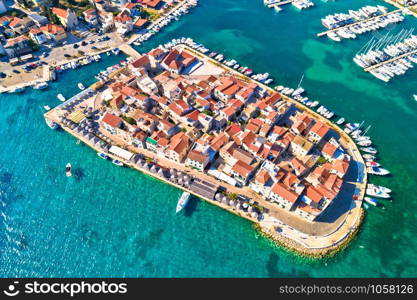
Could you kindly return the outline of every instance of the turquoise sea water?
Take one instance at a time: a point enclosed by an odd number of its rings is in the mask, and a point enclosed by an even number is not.
[[[175,215],[175,205],[181,191],[132,170],[117,167],[98,158],[93,151],[62,131],[52,131],[44,123],[41,107],[46,104],[53,106],[59,104],[55,94],[62,93],[68,97],[77,91],[77,83],[92,84],[96,72],[119,61],[123,57],[104,56],[102,62],[63,75],[45,91],[27,91],[20,95],[0,94],[0,276],[7,277],[63,276],[68,277],[96,276],[161,277],[368,277],[415,276],[417,271],[415,256],[417,227],[415,186],[417,181],[415,169],[417,163],[416,144],[417,103],[411,97],[417,93],[417,73],[415,69],[387,84],[363,72],[352,61],[352,57],[373,34],[367,34],[357,39],[335,43],[325,38],[316,38],[315,34],[321,30],[320,18],[328,14],[382,2],[371,0],[357,1],[349,0],[325,3],[317,0],[314,8],[300,12],[288,5],[280,14],[264,7],[261,0],[201,0],[199,6],[137,49],[145,51],[172,38],[187,36],[260,72],[269,72],[280,84],[296,86],[303,72],[305,76],[303,83],[311,99],[316,99],[352,121],[364,120],[373,125],[370,133],[379,150],[380,162],[393,173],[387,178],[371,178],[372,182],[394,189],[394,201],[387,204],[385,210],[369,209],[360,234],[346,250],[332,259],[316,262],[307,261],[274,246],[269,241],[259,237],[248,222],[195,198],[185,212]],[[416,26],[417,20],[408,16],[405,22],[374,34],[382,34]],[[69,161],[73,164],[74,176],[68,179],[64,175],[64,166]]]

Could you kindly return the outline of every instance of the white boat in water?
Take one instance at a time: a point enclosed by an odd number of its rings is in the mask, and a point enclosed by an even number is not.
[[[390,174],[391,173],[387,170],[379,167],[367,167],[367,171],[369,174],[382,176]]]
[[[417,94],[414,94],[413,96],[415,101],[417,101]]]
[[[43,108],[47,111],[49,111],[51,109],[48,105],[44,105]]]
[[[360,146],[367,147],[372,145],[372,144],[371,140],[363,140],[356,143]]]
[[[369,197],[364,197],[364,201],[374,206],[378,206],[378,201],[376,199]]]
[[[67,177],[71,177],[72,176],[71,169],[71,164],[69,163],[67,163],[66,168],[66,175]]]
[[[180,198],[177,204],[176,209],[176,213],[178,213],[180,211],[188,204],[190,196],[190,193],[184,191]]]
[[[113,158],[112,163],[118,166],[123,167],[124,165],[121,161],[114,159]]]
[[[380,167],[380,164],[376,162],[371,160],[372,161],[366,161],[366,163],[365,163],[367,167]]]
[[[98,153],[96,154],[101,158],[106,160],[110,158],[103,152]]]
[[[8,93],[19,93],[24,91],[24,88],[20,87],[21,88],[15,88],[8,91]]]
[[[336,121],[337,126],[338,125],[342,125],[345,121],[346,120],[342,117]]]
[[[374,188],[383,192],[387,193],[391,193],[392,191],[391,189],[381,186],[373,184],[368,184],[368,186],[366,187],[370,188]]]
[[[80,90],[84,90],[85,88],[85,87],[82,83],[78,83],[78,87]]]
[[[58,124],[46,118],[45,117],[45,121],[48,126],[52,129],[54,129],[54,130],[58,128],[59,126]]]
[[[361,147],[360,149],[364,152],[366,152],[372,154],[376,154],[377,152],[377,150],[371,147]]]
[[[58,94],[57,97],[59,100],[63,102],[67,100],[66,99],[62,94]]]
[[[48,87],[48,83],[46,82],[42,82],[40,83],[39,83],[33,86],[33,89],[39,90],[46,89]]]
[[[366,190],[366,194],[370,196],[382,198],[386,199],[390,198],[390,195],[387,193],[382,191],[375,188],[369,188],[369,186]]]

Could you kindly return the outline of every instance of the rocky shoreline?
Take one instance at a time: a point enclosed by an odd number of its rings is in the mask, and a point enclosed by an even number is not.
[[[271,229],[265,228],[261,226],[257,223],[254,224],[254,228],[264,237],[269,240],[278,247],[287,251],[294,255],[309,259],[314,259],[314,260],[327,258],[332,257],[344,250],[357,235],[361,227],[361,225],[365,217],[365,211],[362,207],[361,210],[360,219],[359,217],[353,227],[355,229],[341,241],[336,242],[336,243],[329,247],[323,248],[308,248],[293,240],[282,235],[277,232],[271,232]]]

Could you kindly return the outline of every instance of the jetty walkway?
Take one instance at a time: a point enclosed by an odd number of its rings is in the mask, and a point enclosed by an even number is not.
[[[364,68],[364,71],[368,72],[372,70],[380,67],[384,65],[395,61],[406,57],[413,54],[417,54],[417,49],[415,49],[413,50],[398,56],[392,58],[377,64],[371,66],[366,68]]]
[[[328,34],[328,33],[336,31],[340,29],[344,29],[349,28],[356,25],[366,22],[376,19],[402,11],[404,9],[397,9],[393,11],[392,11],[373,17],[362,20],[349,24],[344,25],[336,28],[327,30],[319,33],[316,35],[319,37],[321,37]]]
[[[411,15],[414,15],[412,16],[417,17],[417,4],[412,6],[405,7],[405,6],[401,4],[396,1],[390,0],[382,0],[385,2],[389,4],[398,8],[403,9],[408,13]]]
[[[280,6],[291,3],[295,0],[286,0],[282,1],[278,0],[277,1],[271,2],[266,6],[269,8],[275,8],[276,6]]]

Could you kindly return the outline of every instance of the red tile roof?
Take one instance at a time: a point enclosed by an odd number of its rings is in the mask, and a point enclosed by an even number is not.
[[[22,21],[23,20],[17,17],[14,17],[12,21],[9,23],[9,27],[13,28],[20,24]]]
[[[68,18],[68,11],[64,9],[60,8],[53,7],[52,9],[52,13],[58,16],[59,17],[66,18],[64,19]]]
[[[148,19],[144,19],[140,18],[136,20],[134,24],[134,26],[141,27],[147,24],[148,22],[149,24],[149,20]]]
[[[323,197],[323,196],[318,190],[313,187],[309,185],[309,186],[306,187],[305,191],[305,195],[312,201],[318,204]]]
[[[329,127],[320,121],[317,121],[312,127],[310,130],[310,132],[312,132],[316,134],[322,138],[326,135],[329,130]]]
[[[340,174],[344,175],[348,171],[350,163],[349,161],[341,160],[337,160],[333,163],[332,168],[332,169],[336,171]]]
[[[240,175],[245,178],[253,171],[254,167],[251,166],[240,160],[236,162],[232,168],[232,170]]]
[[[271,177],[268,172],[264,169],[262,169],[257,175],[255,179],[258,182],[264,185],[271,179]]]
[[[203,163],[207,161],[209,156],[198,151],[194,150],[193,150],[188,153],[187,158],[189,158],[191,160],[196,161],[200,163]]]
[[[44,32],[51,34],[54,34],[61,33],[65,32],[64,28],[62,26],[54,24],[48,24],[39,28]]]
[[[148,55],[143,55],[132,62],[132,66],[135,68],[139,68],[147,64],[150,64],[150,61]]]
[[[273,185],[272,190],[273,193],[292,203],[295,203],[298,198],[298,196],[295,192],[288,190],[286,186],[284,184],[280,183],[277,183]]]
[[[329,157],[333,157],[333,156],[337,149],[338,148],[329,142],[328,142],[323,146],[322,150],[322,154],[323,153],[329,156]]]
[[[122,122],[123,122],[121,118],[112,114],[108,113],[106,113],[103,118],[102,121],[107,124],[111,126],[112,127],[119,127]]]

